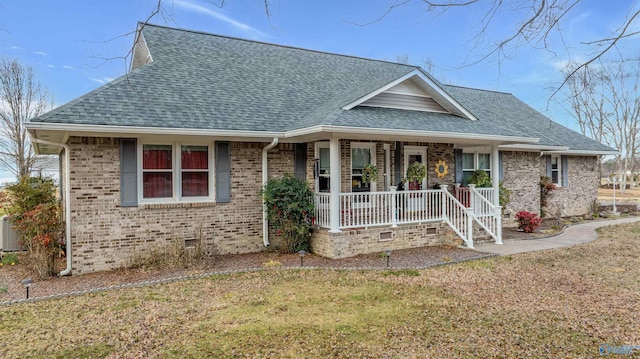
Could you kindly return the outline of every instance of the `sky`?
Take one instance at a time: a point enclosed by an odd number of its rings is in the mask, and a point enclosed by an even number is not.
[[[409,63],[425,67],[426,60],[434,63],[432,74],[443,82],[463,86],[509,92],[562,125],[577,128],[569,113],[563,108],[561,94],[549,103],[549,96],[563,79],[561,70],[568,61],[587,59],[590,53],[584,50],[583,42],[610,36],[622,23],[629,9],[639,7],[636,2],[621,0],[614,1],[584,0],[571,10],[563,24],[562,37],[554,36],[548,40],[553,52],[522,46],[511,49],[502,57],[491,57],[477,64],[469,66],[518,24],[516,20],[523,10],[498,13],[482,37],[486,42],[476,46],[472,36],[478,32],[480,16],[484,12],[487,1],[478,6],[457,8],[435,15],[426,11],[423,1],[414,0],[387,13],[390,6],[401,1],[384,0],[269,0],[269,17],[265,13],[264,0],[226,0],[223,7],[218,6],[221,0],[163,0],[163,13],[149,21],[157,24],[316,50],[382,60],[395,61],[400,57],[407,59]],[[125,57],[130,51],[137,22],[146,20],[156,5],[156,0],[114,0],[98,1],[76,0],[0,0],[0,56],[18,61],[33,68],[36,80],[48,88],[56,106],[66,103],[126,73],[128,66]],[[640,50],[640,37],[622,43],[616,50],[627,53]],[[11,177],[7,172],[0,172],[0,183]]]

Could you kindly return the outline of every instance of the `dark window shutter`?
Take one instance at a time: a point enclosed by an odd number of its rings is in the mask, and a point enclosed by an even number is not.
[[[551,156],[549,155],[547,155],[545,159],[546,159],[546,177],[551,178],[552,178],[552,169]]]
[[[299,179],[306,180],[307,150],[307,143],[301,143],[299,144],[295,144],[294,151],[294,173],[295,177]]]
[[[231,170],[230,147],[229,142],[216,142],[215,153],[216,161],[215,176],[216,180],[216,201],[222,203],[226,203],[230,202],[231,196]]]
[[[561,160],[562,182],[562,186],[564,187],[568,187],[568,157],[566,156],[561,156]]]
[[[504,179],[504,175],[503,156],[503,152],[501,151],[498,152],[499,171],[499,181],[503,181]]]
[[[122,139],[120,142],[120,192],[121,196],[120,207],[130,207],[138,205],[137,182],[137,139]]]
[[[462,155],[463,153],[462,149],[454,149],[454,161],[455,179],[455,183],[462,183],[463,175]]]

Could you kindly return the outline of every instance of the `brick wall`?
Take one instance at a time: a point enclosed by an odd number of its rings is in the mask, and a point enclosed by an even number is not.
[[[200,233],[208,249],[220,253],[244,253],[263,250],[262,235],[262,216],[261,203],[258,195],[261,184],[261,161],[262,149],[267,143],[231,143],[232,177],[231,203],[161,204],[149,204],[136,207],[120,207],[120,185],[119,141],[114,139],[72,137],[69,142],[71,159],[70,173],[72,209],[71,213],[73,261],[73,273],[77,274],[122,267],[133,253],[139,253],[152,245],[163,245],[172,240],[192,239]],[[280,145],[270,156],[273,160],[270,169],[277,174],[293,171],[293,152],[290,145]]]
[[[577,216],[591,213],[592,204],[597,200],[597,190],[599,183],[598,160],[596,156],[569,156],[567,160],[568,170],[568,187],[558,187],[552,192],[547,201],[547,206],[545,210],[547,216],[556,217]],[[546,159],[543,157],[540,164],[540,175],[546,175]]]
[[[510,203],[506,207],[505,212],[512,217],[517,211],[524,210],[540,214],[540,176],[546,176],[546,157],[541,155],[537,152],[516,152],[504,151],[503,158],[504,186],[511,191]],[[545,210],[547,216],[555,217],[576,216],[590,213],[592,203],[597,199],[598,174],[597,169],[597,156],[568,156],[568,188],[558,187],[552,193],[548,200],[548,204]]]
[[[505,207],[505,214],[509,214],[511,218],[519,211],[524,210],[540,214],[540,189],[539,185],[540,179],[540,168],[541,162],[539,152],[526,152],[504,151],[502,157],[503,164],[504,186],[511,191],[510,201]]]

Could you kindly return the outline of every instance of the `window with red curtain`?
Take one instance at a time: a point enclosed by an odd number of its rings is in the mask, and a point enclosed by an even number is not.
[[[143,198],[169,198],[173,197],[173,191],[172,176],[173,172],[172,159],[172,145],[158,145],[144,144],[143,149]]]
[[[208,146],[199,146],[185,145],[181,147],[181,173],[182,197],[203,197],[209,195],[209,171]]]

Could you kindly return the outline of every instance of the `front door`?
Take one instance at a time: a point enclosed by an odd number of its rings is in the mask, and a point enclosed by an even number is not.
[[[423,146],[404,146],[404,170],[405,176],[408,166],[414,162],[418,162],[426,166],[427,166],[427,147]],[[412,183],[407,183],[405,189],[410,190],[416,190],[427,189],[427,180],[426,176],[421,182],[416,181]]]

